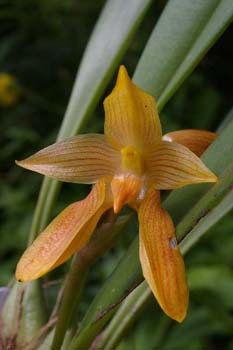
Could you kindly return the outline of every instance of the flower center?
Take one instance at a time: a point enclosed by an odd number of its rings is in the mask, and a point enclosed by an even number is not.
[[[144,177],[143,175],[145,168],[142,156],[140,152],[132,146],[128,146],[121,149],[121,169],[120,173],[115,176],[112,180],[111,185],[112,192],[114,200],[114,204],[113,206],[115,213],[119,212],[123,205],[128,204],[132,207],[136,208],[137,206],[138,200],[141,200],[140,195],[144,196],[143,192],[144,190]]]
[[[138,150],[131,146],[128,146],[121,149],[121,163],[123,172],[134,174],[140,176],[143,174],[144,170],[144,164],[142,156]]]
[[[118,213],[125,204],[129,204],[130,206],[135,207],[143,185],[142,179],[132,174],[130,175],[123,175],[115,176],[112,180],[111,184],[111,188],[113,196],[113,208],[115,213]]]

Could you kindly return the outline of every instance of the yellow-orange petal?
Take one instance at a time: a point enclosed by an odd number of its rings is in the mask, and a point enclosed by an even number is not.
[[[186,315],[189,297],[189,293],[185,273],[185,268],[182,256],[177,245],[174,230],[173,222],[168,214],[160,205],[159,195],[158,191],[150,191],[142,203],[139,209],[140,245],[140,259],[144,276],[150,287],[154,295],[164,312],[170,317],[178,322],[182,322]]]
[[[216,182],[218,179],[216,175],[210,171],[198,157],[186,147],[172,142],[162,141],[162,143],[150,153],[147,159],[147,173],[149,181],[152,182],[155,189],[173,189],[184,186],[189,184],[207,182]]]
[[[204,130],[191,129],[188,129],[184,130],[180,130],[168,133],[164,135],[162,139],[165,141],[174,142],[182,145],[186,147],[194,153],[199,157],[200,157],[213,141],[216,139],[217,135],[216,133]]]
[[[159,118],[154,98],[142,90],[133,83],[129,77],[125,67],[121,65],[118,75],[116,85],[110,95],[104,100],[105,118],[105,134],[108,140],[115,148],[120,149],[127,146],[132,146],[142,152],[151,146],[156,144],[162,140],[161,127]]]
[[[95,183],[101,178],[114,175],[120,164],[120,155],[106,140],[104,135],[96,134],[88,134],[76,136],[66,141],[56,143],[45,148],[24,160],[15,162],[19,165],[25,168],[56,179],[61,181],[79,183]]]
[[[112,198],[107,194],[105,182],[100,180],[93,188],[87,197],[83,200],[72,204],[59,214],[37,238],[29,248],[24,253],[17,266],[16,273],[16,279],[23,282],[33,280],[38,278],[64,262],[73,254],[80,249],[87,243],[101,216],[104,212],[112,206]]]

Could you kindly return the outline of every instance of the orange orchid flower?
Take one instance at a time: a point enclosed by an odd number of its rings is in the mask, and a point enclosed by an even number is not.
[[[105,211],[112,208],[117,214],[126,203],[138,212],[140,231],[140,259],[144,276],[163,311],[178,322],[182,322],[186,315],[189,295],[183,259],[176,241],[174,225],[169,215],[160,205],[160,190],[169,190],[190,184],[205,182],[216,182],[217,178],[189,148],[199,155],[206,149],[217,135],[209,132],[192,130],[169,133],[162,138],[161,126],[154,98],[135,85],[130,79],[124,66],[120,66],[116,85],[111,93],[104,101],[105,116],[105,135],[96,134],[80,135],[63,142],[56,143],[17,163],[23,167],[62,181],[94,185],[92,190],[84,200],[72,204],[56,217],[25,252],[17,265],[16,277],[20,282],[36,279],[63,263],[86,244],[94,230],[100,218]]]

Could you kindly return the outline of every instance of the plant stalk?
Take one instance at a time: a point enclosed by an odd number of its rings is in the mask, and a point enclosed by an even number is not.
[[[57,324],[51,350],[55,350],[60,349],[66,332],[70,324],[74,311],[78,313],[78,308],[82,290],[84,285],[90,268],[95,262],[102,255],[113,246],[119,234],[127,223],[130,216],[120,217],[117,220],[117,216],[110,210],[104,222],[96,230],[88,244],[76,254],[75,258],[65,282],[62,304],[59,311]]]

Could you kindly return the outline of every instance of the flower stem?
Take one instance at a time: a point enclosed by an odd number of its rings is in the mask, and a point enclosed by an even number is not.
[[[84,286],[87,275],[90,268],[99,257],[103,255],[106,251],[112,247],[123,228],[127,223],[129,219],[128,216],[120,217],[116,220],[117,216],[111,211],[109,211],[108,215],[99,228],[97,228],[92,238],[89,242],[75,257],[69,273],[66,279],[62,303],[59,311],[58,320],[52,345],[51,350],[55,350],[60,349],[66,332],[68,328],[74,312],[77,312],[83,286]]]
[[[59,311],[57,323],[55,333],[52,344],[51,350],[55,350],[60,349],[63,342],[66,331],[69,326],[73,313],[74,309],[76,309],[78,302],[80,298],[81,294],[88,272],[88,267],[84,264],[81,256],[77,254],[72,265],[68,275],[66,279],[63,296],[63,300]]]

